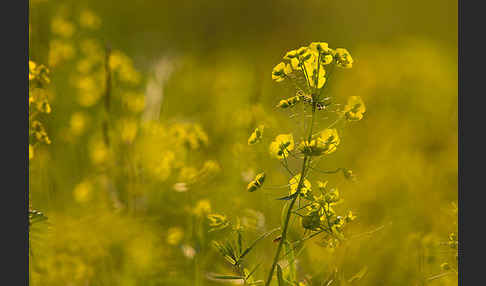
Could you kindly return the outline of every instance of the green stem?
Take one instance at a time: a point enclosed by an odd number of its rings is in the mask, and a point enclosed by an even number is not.
[[[281,239],[279,242],[274,259],[273,260],[272,265],[269,272],[265,286],[269,286],[272,280],[275,269],[277,263],[284,243],[285,243],[289,224],[290,219],[292,214],[292,210],[296,201],[300,194],[305,178],[311,160],[310,156],[305,155],[302,165],[302,169],[300,179],[296,191],[296,196],[292,200],[289,206],[286,214],[282,231]],[[310,140],[312,136],[312,131],[314,123],[316,105],[315,101],[313,104],[311,124],[308,137],[308,140]]]

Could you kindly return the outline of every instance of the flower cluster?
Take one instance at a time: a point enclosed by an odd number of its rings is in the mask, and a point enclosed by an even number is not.
[[[49,70],[46,66],[37,64],[33,61],[29,61],[29,98],[28,102],[29,108],[29,160],[34,157],[34,148],[40,143],[50,144],[51,142],[45,129],[44,125],[39,118],[43,114],[48,114],[52,111],[48,99],[48,92],[46,88],[50,81],[49,74]]]
[[[287,201],[287,206],[283,209],[281,236],[275,240],[279,242],[277,250],[265,284],[269,286],[276,268],[279,285],[283,285],[282,271],[278,262],[283,245],[293,245],[287,238],[289,222],[292,215],[299,215],[304,231],[304,238],[297,241],[304,241],[320,234],[325,244],[329,247],[335,247],[345,238],[344,231],[345,226],[356,218],[350,210],[345,214],[338,214],[335,206],[342,202],[338,188],[327,188],[327,182],[317,181],[317,191],[313,189],[310,180],[310,174],[315,171],[316,157],[322,158],[335,152],[341,141],[338,131],[336,127],[338,122],[343,119],[348,122],[361,120],[366,110],[365,106],[360,97],[352,96],[348,99],[348,103],[342,109],[336,104],[337,109],[332,111],[329,107],[334,104],[333,97],[323,95],[326,86],[335,67],[342,69],[352,68],[353,60],[349,52],[344,48],[331,49],[325,42],[314,42],[309,45],[287,52],[280,63],[273,68],[272,79],[278,82],[289,82],[295,89],[295,95],[289,98],[281,99],[275,107],[283,109],[292,108],[301,103],[312,107],[310,122],[304,135],[299,144],[295,145],[293,133],[280,134],[270,143],[269,150],[270,155],[278,160],[291,177],[288,183],[289,194],[277,200]],[[318,110],[328,112],[334,112],[339,116],[336,121],[316,132],[314,128]],[[247,185],[247,190],[253,192],[261,188],[266,177],[265,173],[261,173]],[[252,145],[262,140],[263,133],[259,126],[250,136],[248,140],[248,145]],[[346,179],[354,180],[355,176],[348,168],[339,168],[334,171],[320,171],[326,174],[333,174],[342,171]],[[299,172],[294,171],[288,161],[301,159],[302,165]],[[287,282],[293,285],[298,284],[294,277],[287,277]],[[296,201],[305,206],[293,210]],[[294,243],[294,248],[299,245]]]
[[[330,48],[327,43],[321,42],[312,42],[309,46],[305,46],[298,49],[287,52],[283,58],[283,61],[275,66],[272,72],[272,79],[278,82],[289,80],[294,81],[301,90],[311,92],[315,89],[321,89],[327,81],[326,74],[335,66],[345,69],[352,68],[353,60],[350,54],[346,49],[340,48],[334,50]]]
[[[344,238],[343,230],[345,225],[356,218],[351,211],[348,211],[346,215],[338,215],[334,207],[342,202],[339,192],[337,188],[327,188],[327,181],[325,182],[318,181],[317,183],[319,192],[315,193],[309,190],[304,193],[303,197],[307,206],[305,209],[305,213],[299,214],[301,217],[301,223],[303,228],[312,231],[322,232],[327,234],[325,242],[331,247],[336,246],[339,241]]]

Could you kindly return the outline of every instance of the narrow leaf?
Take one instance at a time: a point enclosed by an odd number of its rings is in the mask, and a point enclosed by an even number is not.
[[[211,278],[216,279],[234,280],[237,279],[244,279],[244,277],[243,276],[231,275],[215,274],[209,274]]]
[[[279,229],[280,228],[276,228],[263,234],[259,237],[241,254],[240,259],[241,259],[249,253],[256,245],[259,241],[265,238]]]
[[[297,192],[291,195],[287,196],[286,196],[279,198],[276,199],[278,200],[290,200],[294,198],[299,194]]]
[[[279,264],[277,264],[277,269],[278,285],[281,286],[285,286],[285,281],[284,283],[283,277],[282,270]]]

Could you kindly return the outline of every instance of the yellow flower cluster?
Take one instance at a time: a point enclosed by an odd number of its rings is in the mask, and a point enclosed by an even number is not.
[[[346,215],[342,216],[337,215],[333,207],[342,201],[337,188],[327,189],[327,181],[325,182],[317,181],[318,188],[321,193],[317,197],[311,194],[307,194],[306,198],[311,201],[310,205],[306,207],[307,213],[301,217],[301,223],[304,228],[315,231],[320,230],[324,230],[329,236],[330,242],[336,237],[340,239],[343,238],[343,227],[348,223],[355,220],[356,216],[349,210]],[[338,243],[338,241],[334,241],[333,244]]]
[[[277,82],[281,82],[287,79],[295,82],[301,89],[312,93],[314,90],[322,88],[326,82],[326,78],[327,70],[335,66],[346,69],[352,67],[353,60],[350,54],[346,49],[338,48],[334,50],[330,48],[326,42],[314,42],[309,45],[287,52],[280,63],[275,66],[272,72],[272,79]]]
[[[48,99],[48,92],[45,86],[50,83],[49,70],[43,65],[38,64],[33,61],[29,61],[29,96],[28,100],[29,112],[29,160],[34,159],[34,147],[40,143],[50,144],[51,142],[43,124],[39,119],[37,119],[40,114],[49,114],[51,110]]]

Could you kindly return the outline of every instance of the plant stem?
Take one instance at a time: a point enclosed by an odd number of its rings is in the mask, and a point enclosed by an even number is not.
[[[308,167],[311,161],[311,156],[305,155],[302,165],[302,169],[300,179],[296,191],[296,196],[292,200],[287,211],[282,231],[281,239],[278,245],[275,256],[272,263],[265,286],[269,286],[272,280],[274,271],[279,258],[280,253],[282,249],[284,243],[285,243],[290,219],[292,214],[292,210],[295,203],[300,194],[305,178],[305,176],[309,169]],[[316,108],[316,104],[314,101],[313,105],[312,112],[311,124],[308,137],[308,140],[310,140],[312,136],[312,131],[314,123],[315,113]]]

